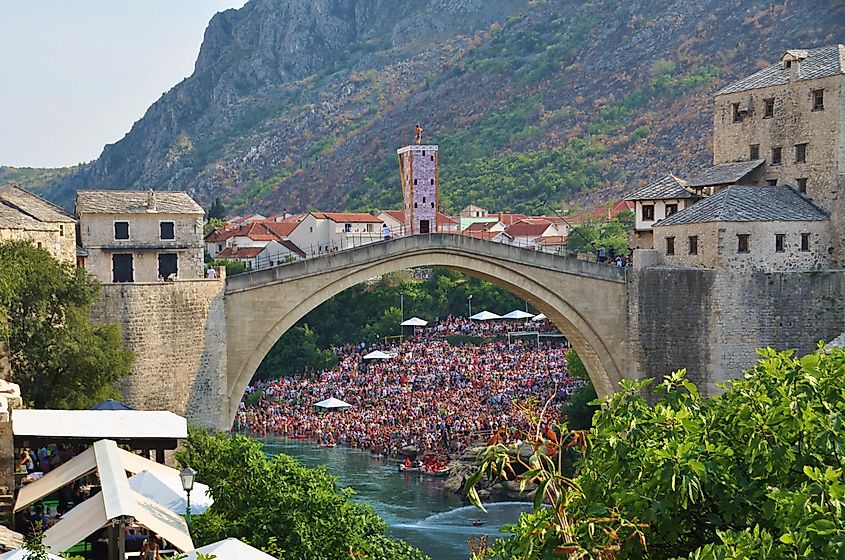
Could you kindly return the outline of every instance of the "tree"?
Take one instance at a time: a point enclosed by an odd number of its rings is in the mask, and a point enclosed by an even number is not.
[[[99,289],[99,283],[83,270],[69,263],[60,263],[46,251],[23,242],[0,243],[0,305],[6,312],[14,382],[20,384],[23,398],[31,406],[38,408],[86,408],[106,398],[119,396],[113,384],[130,373],[133,356],[122,344],[122,338],[118,326],[91,323],[88,310]]]
[[[225,226],[225,222],[223,218],[209,218],[203,228],[203,235],[206,236],[214,230]]]
[[[574,480],[561,475],[554,458],[561,448],[557,441],[531,441],[536,450],[519,479],[540,484],[540,495],[554,505],[550,509],[538,507],[512,527],[513,536],[497,543],[480,557],[519,558],[530,548],[538,558],[698,559],[841,558],[845,550],[845,524],[842,513],[845,506],[843,405],[845,393],[845,349],[822,351],[798,358],[792,351],[780,352],[765,348],[756,367],[726,384],[723,396],[704,399],[682,370],[666,377],[652,392],[659,398],[652,406],[642,394],[653,381],[623,381],[621,391],[606,400],[606,406],[595,416],[589,434],[561,427],[562,445],[582,449]],[[486,449],[482,470],[496,474],[514,473],[517,461],[503,445]]]
[[[210,221],[213,219],[225,220],[226,209],[220,198],[221,197],[216,197],[212,203],[208,211],[208,220]]]
[[[255,376],[260,379],[272,379],[303,372],[324,370],[332,368],[336,363],[337,359],[332,351],[318,349],[316,336],[307,324],[300,327],[294,327],[285,336],[285,343],[278,347],[274,346],[260,365]]]
[[[353,490],[339,488],[337,478],[328,474],[324,468],[309,469],[287,455],[266,456],[260,442],[244,436],[220,434],[212,436],[205,432],[191,429],[186,446],[176,456],[181,465],[189,465],[198,471],[198,479],[209,486],[214,502],[204,514],[193,518],[192,537],[201,546],[228,537],[240,538],[276,557],[288,560],[319,560],[333,558],[357,558],[377,560],[426,560],[426,555],[404,542],[387,537],[387,526],[368,504],[352,500]]]

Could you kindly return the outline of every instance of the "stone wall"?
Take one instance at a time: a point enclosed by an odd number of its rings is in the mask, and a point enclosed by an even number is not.
[[[45,249],[59,261],[71,263],[76,263],[76,237],[74,223],[43,223],[43,229],[38,230],[32,229],[0,228],[0,242],[13,240],[30,242],[31,244]]]
[[[126,345],[137,354],[131,374],[119,386],[126,403],[135,408],[146,410],[169,410],[185,416],[192,424],[215,429],[227,429],[222,418],[222,402],[226,395],[226,322],[223,291],[225,282],[221,279],[141,284],[108,284],[103,286],[101,295],[92,307],[92,316],[96,321],[120,323]]]
[[[711,394],[719,392],[718,384],[753,366],[757,359],[756,349],[769,346],[778,349],[796,349],[801,355],[813,351],[820,340],[829,341],[845,331],[845,271],[813,272],[733,273],[722,271],[686,269],[661,267],[630,270],[628,275],[629,297],[629,363],[635,377],[660,377],[676,369],[687,368],[690,378],[698,384],[702,391]]]

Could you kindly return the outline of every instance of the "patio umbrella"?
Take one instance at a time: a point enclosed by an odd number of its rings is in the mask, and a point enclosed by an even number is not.
[[[275,560],[275,558],[235,538],[228,538],[221,541],[216,542],[185,553],[186,560],[195,560],[199,553],[207,555],[214,555],[217,559],[224,560]]]
[[[349,408],[353,407],[350,404],[338,399],[332,397],[316,403],[314,405],[315,407],[332,410],[340,410]]]
[[[390,354],[377,350],[367,354],[362,357],[366,360],[373,359],[389,359],[393,357]]]
[[[532,318],[531,320],[534,321],[539,321],[546,320],[547,318],[545,314],[541,313]]]
[[[424,320],[417,317],[413,317],[405,321],[400,324],[402,326],[406,326],[421,327],[425,326],[429,323]]]
[[[535,316],[532,314],[524,311],[518,310],[514,310],[502,316],[503,319],[523,319],[532,318]]]
[[[497,319],[501,319],[502,317],[494,313],[485,310],[476,314],[471,316],[470,319],[483,321]]]

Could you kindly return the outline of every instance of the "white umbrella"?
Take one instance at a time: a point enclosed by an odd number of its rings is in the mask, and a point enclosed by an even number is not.
[[[23,548],[19,548],[0,554],[0,560],[26,560],[31,557],[34,558],[34,556],[29,556],[33,553]],[[64,560],[59,556],[47,553],[47,558],[50,560]]]
[[[502,316],[503,319],[521,319],[532,318],[535,316],[532,314],[524,311],[518,310],[514,310]]]
[[[344,409],[353,407],[350,404],[340,400],[332,397],[316,403],[313,406],[326,409]]]
[[[388,359],[394,357],[382,351],[377,350],[367,354],[362,357],[366,360],[373,359]]]
[[[534,321],[539,321],[546,320],[547,318],[545,314],[541,313],[532,318],[531,320]]]
[[[275,558],[235,538],[228,538],[221,541],[204,546],[192,551],[185,552],[185,556],[187,560],[195,560],[199,553],[207,555],[213,555],[220,560],[276,560]]]
[[[502,317],[494,313],[485,310],[476,314],[471,316],[470,319],[483,321],[497,319],[501,319]]]
[[[400,324],[402,326],[407,326],[420,327],[425,326],[429,323],[424,320],[417,317],[413,317],[405,321]]]
[[[160,505],[180,515],[186,515],[187,496],[182,486],[178,471],[174,471],[170,477],[161,472],[154,473],[148,470],[144,470],[129,478],[128,480],[130,488]],[[210,495],[208,486],[196,482],[191,493],[191,511],[195,514],[202,514],[214,503]]]

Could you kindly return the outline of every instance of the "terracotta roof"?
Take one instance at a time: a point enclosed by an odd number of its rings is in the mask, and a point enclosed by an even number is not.
[[[217,255],[217,259],[248,259],[257,257],[264,249],[264,247],[247,247],[239,248],[227,247]]]
[[[390,217],[400,222],[404,222],[405,217],[404,215],[404,211],[400,210],[386,210],[382,212],[386,214]]]
[[[529,216],[524,214],[518,213],[512,213],[501,212],[492,215],[488,215],[488,217],[494,217],[498,219],[502,223],[507,226],[511,225],[521,220],[529,218]]]
[[[549,236],[547,237],[539,237],[535,239],[535,242],[539,244],[552,245],[562,245],[567,243],[567,236]]]
[[[381,221],[378,217],[368,213],[336,212],[311,212],[315,217],[328,219],[337,223],[381,223]]]
[[[437,223],[442,225],[443,224],[455,224],[459,223],[453,218],[438,211],[437,216]]]
[[[263,222],[258,222],[268,229],[278,237],[288,237],[299,224],[299,222],[276,222],[267,221]]]
[[[0,202],[5,205],[18,211],[40,222],[65,223],[75,223],[75,220],[61,208],[45,200],[14,185],[7,185],[0,187]]]
[[[828,215],[811,201],[789,186],[777,186],[771,187],[730,185],[713,195],[674,214],[656,223],[655,226],[662,226],[711,222],[791,221],[820,221],[829,219]]]
[[[658,200],[691,198],[693,195],[684,188],[685,182],[671,174],[666,175],[666,176],[651,183],[629,195],[626,200],[636,201],[637,200]]]
[[[565,219],[559,221],[572,222],[577,222],[591,220],[611,220],[616,218],[620,212],[627,211],[633,212],[635,208],[635,203],[630,200],[618,200],[609,208],[606,206],[594,209],[588,212],[569,217],[565,217]]]
[[[712,166],[695,174],[687,180],[687,186],[691,188],[695,188],[736,183],[740,181],[763,164],[765,160],[750,160],[752,161],[724,163]]]
[[[207,243],[213,243],[225,241],[233,236],[240,228],[229,226],[224,226],[216,228],[207,234],[203,240]]]
[[[549,220],[543,219],[530,218],[522,220],[511,225],[505,231],[510,235],[515,237],[538,236],[547,230],[552,224]]]
[[[193,199],[184,192],[168,191],[144,191],[110,190],[92,191],[82,190],[77,192],[76,203],[76,215],[87,214],[144,214],[148,213],[171,214],[190,214],[203,215],[204,211]]]
[[[785,53],[800,59],[797,80],[807,80],[845,74],[845,44],[836,44],[814,49],[802,50],[792,50]],[[790,80],[791,68],[785,68],[783,63],[779,62],[742,79],[728,85],[716,92],[716,96],[748,90],[788,84]]]
[[[464,230],[461,234],[474,238],[478,239],[487,240],[492,240],[498,236],[501,235],[512,239],[514,237],[505,232],[475,231],[470,231]]]
[[[491,221],[493,222],[475,222],[469,225],[464,231],[474,232],[478,232],[487,231],[499,222]]]

